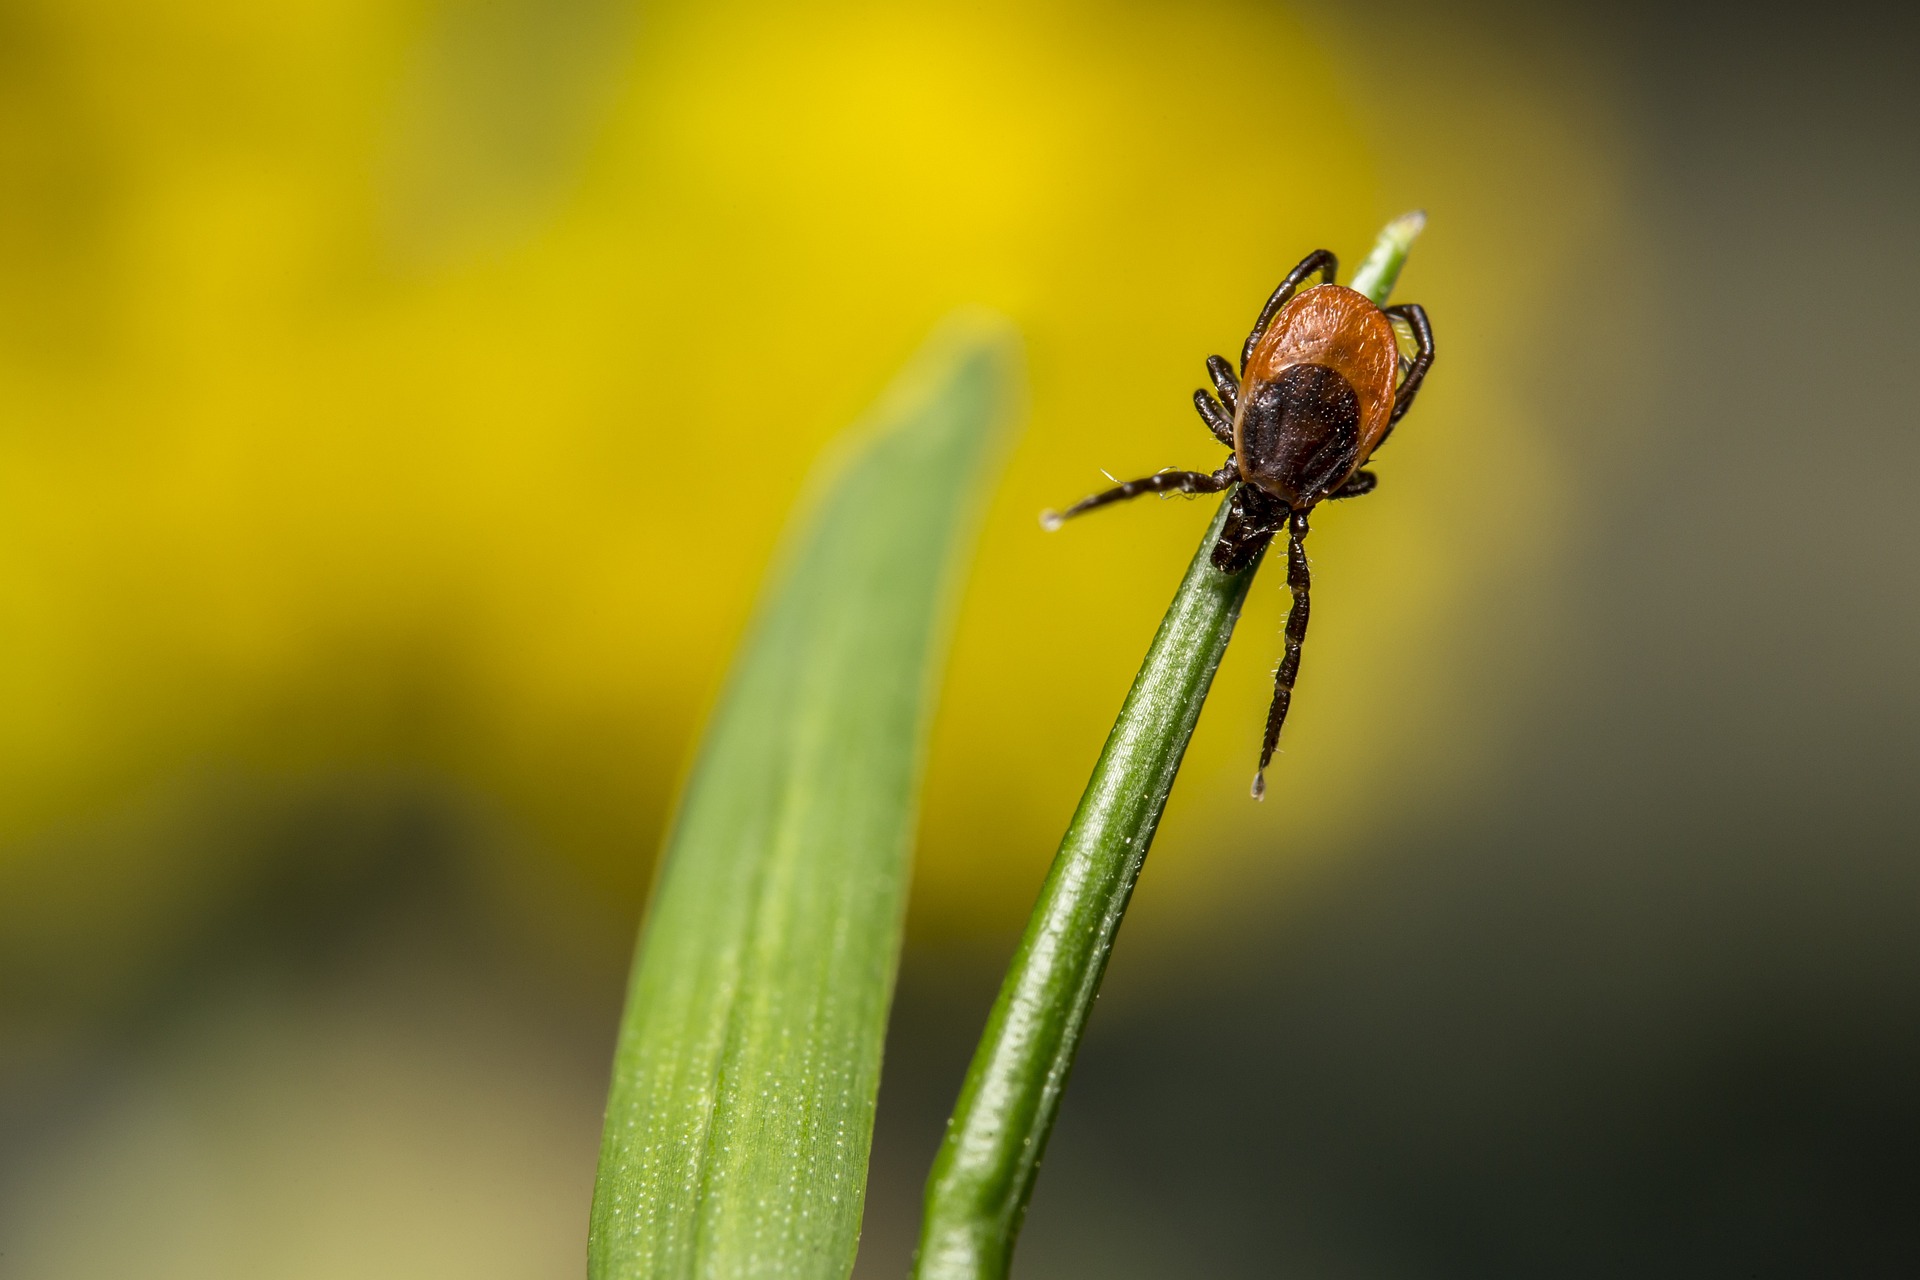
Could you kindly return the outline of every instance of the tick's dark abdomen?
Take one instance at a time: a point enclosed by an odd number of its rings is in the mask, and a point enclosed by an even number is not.
[[[1244,389],[1238,457],[1244,479],[1295,508],[1310,505],[1340,484],[1356,464],[1359,445],[1360,405],[1354,389],[1338,371],[1320,364],[1300,363],[1285,369],[1278,378]]]

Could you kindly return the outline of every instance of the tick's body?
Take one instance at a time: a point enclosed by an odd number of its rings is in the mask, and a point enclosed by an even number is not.
[[[1277,312],[1246,364],[1233,422],[1233,440],[1240,478],[1296,509],[1308,507],[1344,485],[1387,432],[1398,373],[1398,351],[1392,327],[1384,313],[1362,294],[1334,284],[1323,284],[1296,295]]]
[[[1201,389],[1193,400],[1215,438],[1232,447],[1235,455],[1216,473],[1166,471],[1090,496],[1061,514],[1042,517],[1049,527],[1087,510],[1149,492],[1215,492],[1234,487],[1231,513],[1210,558],[1225,573],[1246,570],[1284,526],[1289,532],[1288,582],[1295,596],[1254,789],[1257,798],[1288,710],[1309,614],[1309,575],[1303,547],[1308,511],[1322,499],[1356,497],[1374,488],[1374,476],[1362,469],[1410,406],[1434,357],[1433,337],[1424,310],[1415,303],[1383,310],[1361,293],[1334,284],[1337,260],[1323,249],[1302,260],[1269,299],[1242,349],[1239,377],[1223,358],[1211,356],[1206,363],[1220,400]],[[1404,320],[1418,348],[1411,361],[1400,353],[1393,318]],[[1298,286],[1317,270],[1324,283],[1299,293]]]

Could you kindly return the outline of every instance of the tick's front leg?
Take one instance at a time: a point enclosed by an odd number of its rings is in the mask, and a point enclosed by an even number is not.
[[[1284,633],[1285,651],[1275,675],[1275,686],[1258,768],[1251,789],[1252,798],[1263,799],[1265,792],[1264,773],[1272,758],[1289,711],[1310,616],[1310,573],[1303,543],[1308,530],[1307,512],[1292,512],[1288,521],[1288,582],[1293,598]]]
[[[1093,509],[1146,494],[1176,492],[1191,494],[1221,492],[1239,480],[1237,465],[1230,459],[1221,469],[1211,474],[1188,471],[1168,470],[1117,485],[1083,499],[1061,512],[1042,512],[1041,523],[1048,530],[1056,529],[1066,520]]]

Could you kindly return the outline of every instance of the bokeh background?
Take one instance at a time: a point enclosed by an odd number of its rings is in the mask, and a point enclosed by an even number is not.
[[[1321,244],[1356,262],[1384,218],[1419,205],[1432,219],[1398,293],[1434,314],[1442,357],[1369,497],[1315,519],[1315,634],[1268,802],[1244,799],[1285,602],[1277,575],[1257,586],[1144,875],[1018,1256],[1023,1276],[1920,1275],[1920,674],[1920,536],[1914,531],[1920,105],[1908,63],[1920,26],[1895,7],[1259,3],[468,0],[264,4],[15,0],[0,18],[0,1273],[30,1277],[534,1277],[578,1275],[608,1057],[627,957],[677,778],[807,466],[951,307],[985,302],[1027,336],[1032,410],[987,524],[943,695],[859,1276],[903,1274],[926,1166],[1007,950],[1207,509],[1147,503],[1042,536],[1033,514],[1119,474],[1216,460],[1185,398],[1291,263]]]

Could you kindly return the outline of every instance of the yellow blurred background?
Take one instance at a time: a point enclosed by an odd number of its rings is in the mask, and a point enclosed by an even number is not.
[[[917,909],[948,930],[1017,913],[1206,514],[1197,505],[1121,514],[1043,539],[1032,514],[1117,474],[1205,462],[1215,452],[1185,403],[1208,351],[1232,349],[1274,279],[1323,242],[1357,261],[1383,216],[1423,203],[1435,219],[1400,293],[1444,300],[1447,376],[1391,460],[1392,499],[1324,513],[1315,537],[1326,597],[1282,802],[1310,849],[1358,808],[1360,777],[1452,742],[1445,665],[1478,588],[1536,569],[1563,518],[1567,481],[1518,402],[1507,370],[1559,340],[1535,321],[1572,259],[1618,246],[1618,155],[1601,104],[1547,91],[1554,70],[1470,43],[1422,54],[1420,98],[1378,91],[1364,32],[1311,29],[1262,6],[666,6],[640,13],[586,1],[558,9],[528,5],[47,8],[18,16],[6,288],[8,703],[3,821],[8,869],[50,855],[45,837],[219,771],[272,785],[341,769],[414,768],[478,796],[529,843],[629,909],[638,900],[676,770],[805,469],[947,308],[982,301],[1014,316],[1031,342],[1031,428],[994,509],[947,694]],[[1220,881],[1215,824],[1271,821],[1221,798],[1244,787],[1277,638],[1278,590],[1265,590],[1189,769],[1164,880]],[[168,881],[225,874],[156,850]]]
[[[678,775],[807,467],[951,307],[982,302],[1011,316],[1027,338],[1032,407],[974,564],[935,742],[911,926],[926,967],[991,978],[1208,511],[1201,503],[1141,504],[1043,536],[1034,514],[1116,476],[1217,461],[1187,401],[1209,351],[1232,352],[1274,281],[1315,246],[1356,263],[1387,216],[1424,206],[1431,222],[1396,295],[1433,312],[1441,355],[1420,407],[1381,459],[1379,494],[1315,519],[1315,625],[1285,753],[1264,806],[1245,801],[1285,600],[1277,575],[1258,584],[1169,810],[1126,945],[1175,976],[1230,918],[1255,931],[1275,900],[1400,837],[1484,808],[1503,763],[1538,750],[1526,709],[1563,691],[1568,565],[1618,493],[1590,476],[1662,446],[1637,369],[1663,360],[1646,262],[1663,209],[1630,35],[1586,15],[1235,3],[625,4],[600,0],[255,5],[24,0],[0,22],[0,951],[7,1133],[0,1260],[27,1276],[553,1276],[577,1272],[613,1001]]]

